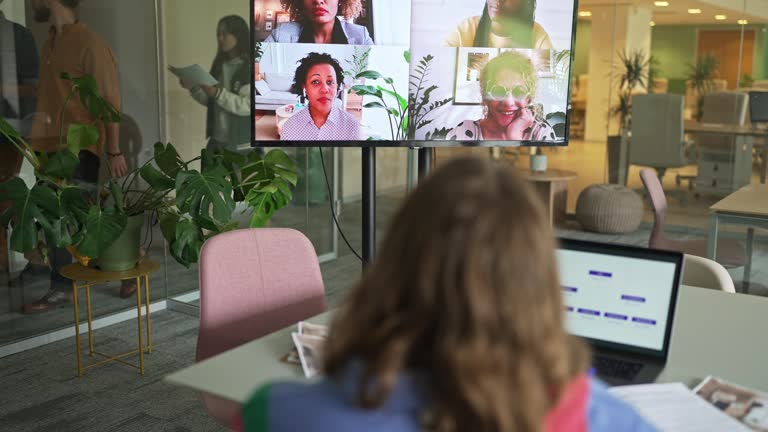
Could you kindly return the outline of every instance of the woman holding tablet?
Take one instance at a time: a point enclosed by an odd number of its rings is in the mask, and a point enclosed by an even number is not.
[[[487,0],[482,15],[469,18],[463,21],[449,36],[446,42],[448,46],[461,47],[518,48],[537,49],[552,49],[552,44],[549,36],[542,26],[535,21],[535,13],[537,0]]]
[[[285,140],[302,141],[326,141],[330,140],[339,141],[355,141],[360,139],[360,126],[357,120],[343,109],[339,96],[343,90],[343,70],[338,61],[328,54],[312,52],[301,60],[295,74],[291,92],[300,96],[301,102],[306,104],[307,108],[301,109],[283,124],[281,139]]]
[[[249,432],[319,431],[414,432],[523,432],[546,431],[593,432],[626,431],[642,432],[655,430],[627,405],[611,396],[603,385],[588,378],[589,352],[583,343],[567,333],[552,228],[538,197],[527,183],[505,165],[478,159],[452,159],[421,183],[397,213],[375,261],[334,318],[324,351],[325,378],[315,382],[283,382],[264,385],[243,408],[243,427]]]
[[[466,120],[453,129],[447,136],[447,140],[470,141],[488,140],[511,141],[553,141],[557,139],[554,131],[548,124],[538,121],[532,108],[538,88],[538,76],[530,59],[524,54],[512,50],[501,54],[487,63],[480,75],[480,85],[483,98],[484,114],[480,120]]]
[[[366,27],[352,23],[360,14],[362,10],[362,0],[281,0],[284,10],[290,13],[292,22],[283,23],[277,26],[264,42],[295,43],[336,44],[363,45],[373,45],[374,43]],[[345,17],[344,21],[336,17],[339,15]]]

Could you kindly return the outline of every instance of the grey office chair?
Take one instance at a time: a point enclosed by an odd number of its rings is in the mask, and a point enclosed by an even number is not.
[[[679,168],[692,164],[696,160],[692,156],[692,144],[684,140],[684,128],[683,121],[684,99],[682,95],[666,94],[643,94],[632,96],[632,134],[629,151],[629,165],[638,165],[650,167],[655,169],[661,180],[669,168]],[[678,185],[684,177],[678,175],[677,179]]]

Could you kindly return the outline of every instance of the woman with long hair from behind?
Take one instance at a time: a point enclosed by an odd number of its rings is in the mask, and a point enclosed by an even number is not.
[[[487,0],[481,15],[468,18],[461,22],[445,41],[448,46],[461,47],[523,48],[528,49],[552,49],[552,42],[546,31],[539,23],[535,21],[537,5],[537,0]]]
[[[537,431],[649,431],[654,430],[626,405],[608,395],[602,385],[587,378],[589,355],[585,345],[565,331],[563,304],[555,254],[555,240],[543,208],[533,190],[507,166],[479,159],[456,159],[440,168],[415,190],[396,215],[377,258],[335,317],[323,355],[326,378],[313,384],[277,383],[262,387],[244,408],[243,419],[247,431],[333,430],[350,431],[532,432]]]

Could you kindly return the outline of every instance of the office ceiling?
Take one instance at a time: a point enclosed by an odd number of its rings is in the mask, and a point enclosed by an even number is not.
[[[616,5],[632,5],[653,10],[653,20],[657,25],[674,24],[680,25],[689,24],[706,24],[730,26],[738,25],[738,20],[745,19],[751,24],[768,24],[768,0],[749,0],[745,3],[740,0],[667,0],[670,6],[664,7],[654,6],[655,0],[579,0],[579,11],[589,11],[598,8],[612,7]],[[701,9],[701,14],[689,14],[688,9]],[[726,20],[716,20],[714,15],[726,15]],[[744,12],[746,4],[746,13]]]

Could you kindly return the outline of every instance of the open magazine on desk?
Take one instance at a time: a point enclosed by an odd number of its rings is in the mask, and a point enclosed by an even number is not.
[[[294,348],[282,358],[284,362],[301,365],[306,378],[312,378],[320,373],[323,347],[328,335],[328,327],[323,325],[319,325],[306,322],[300,322],[297,326],[297,331],[291,334],[294,344]]]
[[[709,376],[692,391],[714,406],[753,430],[761,432],[768,432],[768,394],[737,385],[715,377]]]

